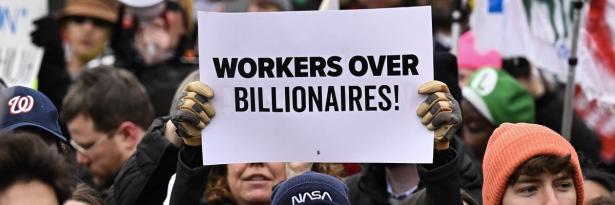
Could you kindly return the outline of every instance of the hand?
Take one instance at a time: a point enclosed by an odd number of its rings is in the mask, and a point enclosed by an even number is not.
[[[62,47],[61,43],[62,41],[60,34],[60,28],[59,24],[56,19],[51,16],[47,16],[37,19],[33,23],[36,28],[30,33],[33,44],[43,47]]]
[[[51,16],[46,16],[33,21],[35,28],[30,34],[33,44],[37,46],[42,47],[45,51],[42,62],[45,64],[50,64],[57,65],[63,69],[59,72],[65,72],[65,64],[64,49],[62,43],[60,28],[59,24],[55,18]],[[41,68],[41,72],[47,72],[48,67]]]
[[[183,140],[184,144],[191,146],[201,146],[201,131],[211,120],[215,115],[215,110],[209,102],[209,100],[213,98],[213,92],[210,87],[198,81],[196,81],[188,84],[185,88],[180,99],[180,100],[171,117],[171,121],[176,128],[177,135]]]
[[[417,115],[421,118],[421,122],[430,130],[434,130],[435,145],[435,149],[440,150],[445,150],[449,148],[449,143],[450,141],[461,124],[462,120],[461,112],[459,104],[452,96],[449,91],[447,85],[439,81],[429,81],[420,86],[418,93],[424,95],[429,95],[425,101],[418,106],[417,111]]]

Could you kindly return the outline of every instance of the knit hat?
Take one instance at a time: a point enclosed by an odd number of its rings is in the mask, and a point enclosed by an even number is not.
[[[531,94],[518,82],[510,75],[503,71],[490,68],[484,68],[473,74],[462,91],[463,97],[467,100],[487,119],[493,124],[497,126],[505,122],[509,122],[513,123],[522,122],[533,123],[535,120],[535,109],[534,100]]]
[[[116,0],[67,0],[66,5],[60,14],[60,19],[69,16],[85,16],[98,18],[112,23],[117,21],[118,15],[118,4]]]
[[[522,123],[513,124],[509,123],[504,123],[496,129],[490,138],[487,146],[483,161],[484,182],[482,191],[483,195],[483,203],[486,205],[500,205],[510,178],[516,169],[530,159],[542,155],[554,155],[562,157],[570,154],[571,158],[570,160],[575,170],[574,181],[577,197],[577,205],[583,205],[583,178],[577,154],[571,144],[558,134],[548,128],[541,125]]]
[[[483,53],[478,51],[475,46],[475,40],[474,35],[472,31],[468,31],[459,37],[458,44],[458,62],[460,70],[466,70],[475,71],[481,68],[488,66],[492,66],[496,68],[502,68],[502,59],[500,55],[497,51],[493,50],[488,51]]]
[[[67,139],[63,136],[58,122],[59,116],[56,108],[52,102],[43,94],[35,90],[28,88],[19,86],[15,86],[3,90],[0,98],[2,101],[0,105],[2,116],[0,119],[1,126],[0,128],[2,132],[9,132],[15,129],[25,127],[32,127],[40,129],[66,143]]]
[[[286,181],[282,182],[275,187],[272,194],[271,205],[350,205],[347,186],[340,180],[329,175],[310,171],[300,175],[291,178]]]

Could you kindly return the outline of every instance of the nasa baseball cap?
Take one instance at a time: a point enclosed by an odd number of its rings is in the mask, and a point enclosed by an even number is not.
[[[332,176],[325,174],[310,171],[300,175],[291,178],[278,184],[273,190],[271,204],[274,205],[350,205],[347,186],[340,180]]]
[[[3,132],[9,132],[18,128],[31,127],[37,128],[50,134],[56,137],[62,142],[67,143],[67,139],[63,136],[58,122],[59,116],[57,109],[53,103],[43,94],[38,91],[28,88],[20,86],[14,86],[3,90],[1,94],[1,108],[2,118],[0,118],[0,130]]]

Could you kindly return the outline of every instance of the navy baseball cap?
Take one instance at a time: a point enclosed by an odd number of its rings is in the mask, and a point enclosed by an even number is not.
[[[291,178],[278,184],[273,190],[271,204],[274,205],[350,205],[347,186],[340,180],[332,176],[325,174],[310,171],[300,175]]]
[[[58,122],[59,116],[57,109],[53,103],[43,94],[38,91],[28,88],[20,86],[13,86],[2,91],[1,96],[2,101],[0,113],[3,115],[0,119],[1,126],[0,129],[3,132],[9,132],[17,128],[30,127],[34,127],[42,130],[56,137],[63,142],[67,144],[67,139],[63,136]]]

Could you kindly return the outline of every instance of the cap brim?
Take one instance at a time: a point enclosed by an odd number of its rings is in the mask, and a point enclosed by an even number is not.
[[[45,127],[41,126],[40,125],[28,122],[21,122],[5,127],[3,130],[7,132],[16,129],[16,128],[29,126],[38,128],[43,130],[53,135],[59,139],[64,143],[68,143],[68,140],[60,133],[55,132]]]

